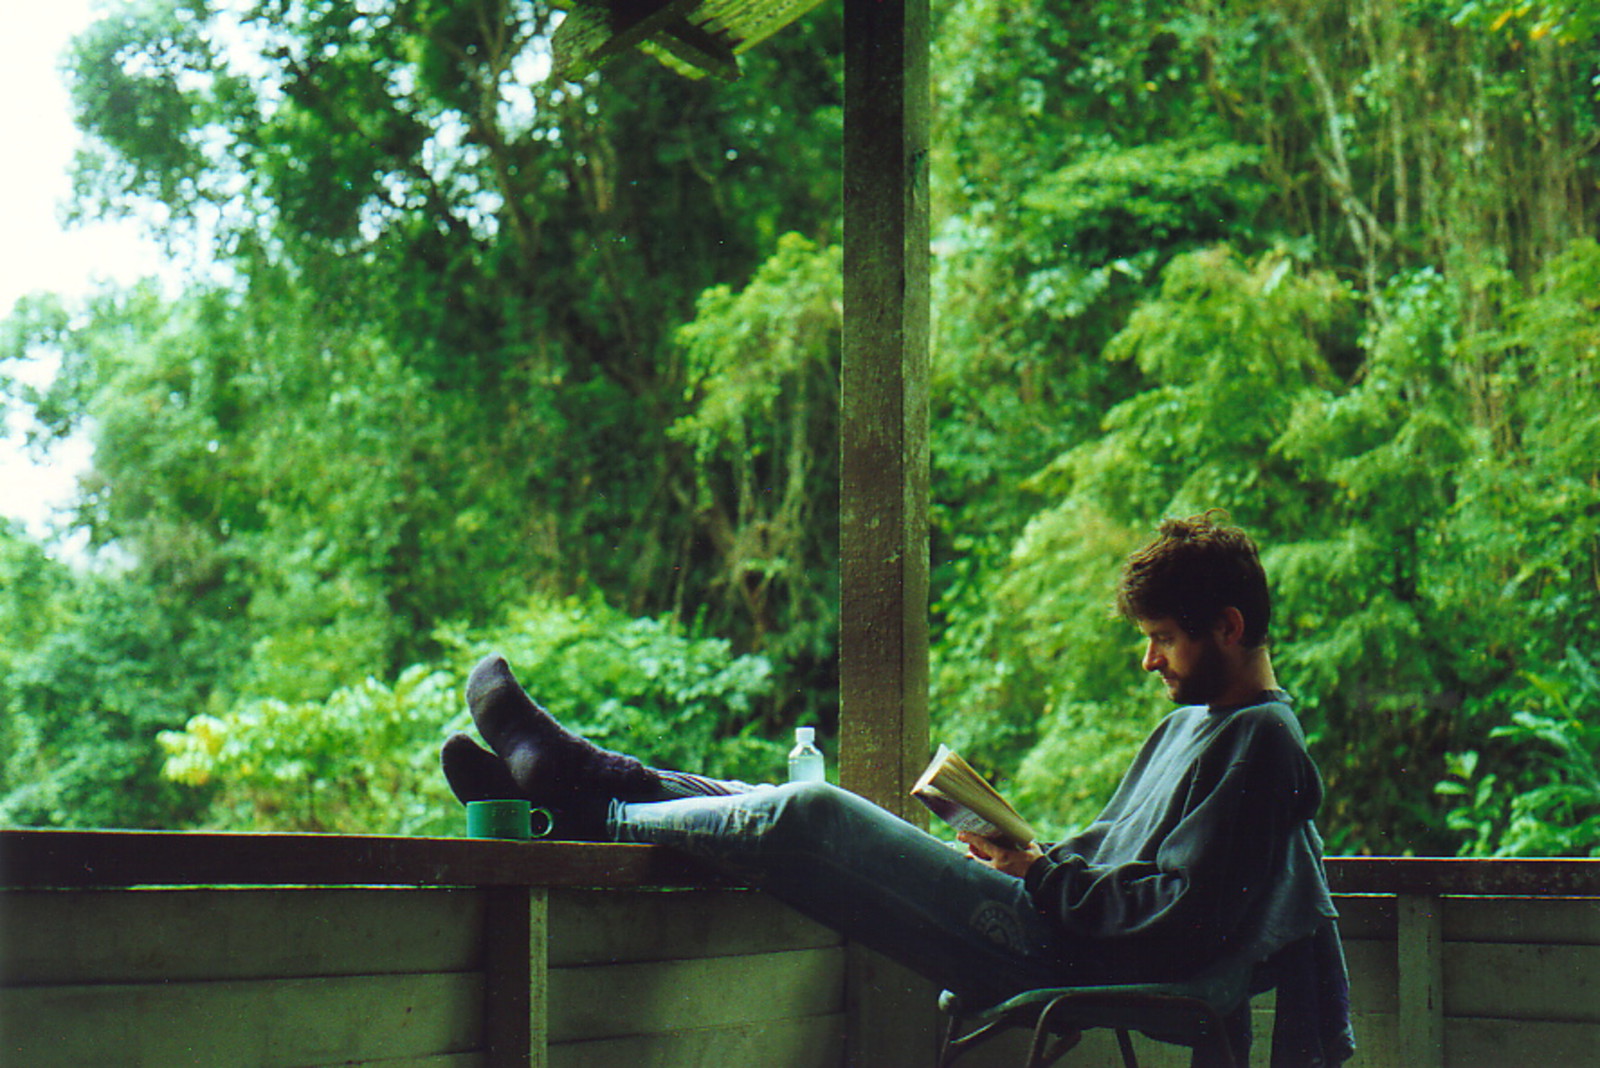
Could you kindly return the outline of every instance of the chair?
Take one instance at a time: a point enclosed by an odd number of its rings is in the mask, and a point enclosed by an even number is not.
[[[1046,1068],[1079,1043],[1084,1031],[1096,1028],[1114,1028],[1125,1067],[1138,1068],[1130,1033],[1136,1031],[1158,1040],[1192,1047],[1192,1068],[1242,1068],[1249,1044],[1249,999],[1254,968],[1229,961],[1190,980],[1178,983],[1045,988],[1027,991],[992,1006],[970,1013],[950,990],[941,995],[939,1005],[948,1022],[939,1053],[938,1068],[948,1068],[960,1054],[1008,1029],[1030,1027],[1033,1033],[1024,1068]]]

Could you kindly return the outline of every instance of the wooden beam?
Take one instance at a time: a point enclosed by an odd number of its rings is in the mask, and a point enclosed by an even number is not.
[[[908,791],[928,757],[928,386],[929,304],[928,139],[928,0],[845,0],[844,237],[844,313],[841,400],[840,783],[892,811],[921,822],[925,815]],[[935,990],[906,969],[854,945],[848,973],[848,1064],[877,1068],[929,1064],[936,1044]]]
[[[553,76],[575,81],[598,69],[615,56],[634,48],[653,54],[677,72],[694,77],[707,74],[726,81],[736,80],[740,73],[737,55],[755,46],[805,14],[821,0],[567,0],[565,18],[552,37]]]
[[[653,36],[639,45],[641,50],[652,54],[670,66],[674,60],[686,74],[706,74],[723,81],[734,81],[740,77],[739,62],[733,52],[719,38],[688,20],[679,19],[666,24]]]
[[[482,933],[484,969],[484,1033],[487,1068],[548,1068],[548,935],[549,892],[546,888],[508,887],[490,890]]]
[[[841,783],[902,816],[923,818],[907,792],[928,757],[928,344],[929,340],[928,121],[928,0],[845,0],[844,307],[842,380],[840,661],[841,683]]]
[[[1335,893],[1361,894],[1564,896],[1600,896],[1600,860],[1571,858],[1521,859],[1341,857],[1327,859],[1327,867],[1331,886]]]
[[[734,41],[734,52],[743,53],[794,22],[818,5],[822,0],[703,0],[689,16],[690,20],[710,31]]]
[[[577,887],[718,885],[720,881],[709,869],[685,855],[659,846],[327,835],[186,832],[0,830],[0,887],[23,888],[230,885],[526,886]]]
[[[689,857],[660,846],[314,834],[0,829],[0,887],[21,888],[159,886],[340,885],[613,887],[718,886],[727,883]],[[1600,898],[1600,859],[1502,859],[1328,857],[1326,865],[1334,893]]]
[[[569,7],[551,40],[553,75],[576,81],[602,66],[606,60],[641,43],[692,9],[698,0],[578,0]]]
[[[1440,898],[1406,894],[1398,898],[1397,928],[1398,1022],[1401,1061],[1410,1068],[1443,1068],[1445,1032],[1442,912]]]

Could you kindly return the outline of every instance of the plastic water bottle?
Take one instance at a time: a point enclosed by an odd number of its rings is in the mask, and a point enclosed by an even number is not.
[[[815,743],[815,729],[811,727],[797,727],[795,733],[796,744],[788,756],[789,782],[825,781],[825,757]]]

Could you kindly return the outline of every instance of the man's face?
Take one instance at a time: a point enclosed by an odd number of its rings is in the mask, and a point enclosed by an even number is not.
[[[1231,676],[1231,666],[1216,636],[1211,633],[1192,638],[1173,618],[1142,620],[1138,624],[1147,639],[1142,665],[1145,670],[1159,674],[1166,686],[1169,698],[1177,704],[1207,704],[1215,702],[1225,690]]]

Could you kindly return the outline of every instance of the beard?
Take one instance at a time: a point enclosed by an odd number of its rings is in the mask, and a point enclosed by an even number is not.
[[[1228,665],[1220,645],[1209,635],[1202,643],[1199,655],[1188,673],[1182,676],[1164,676],[1170,699],[1179,705],[1213,704],[1225,690],[1228,679]]]

